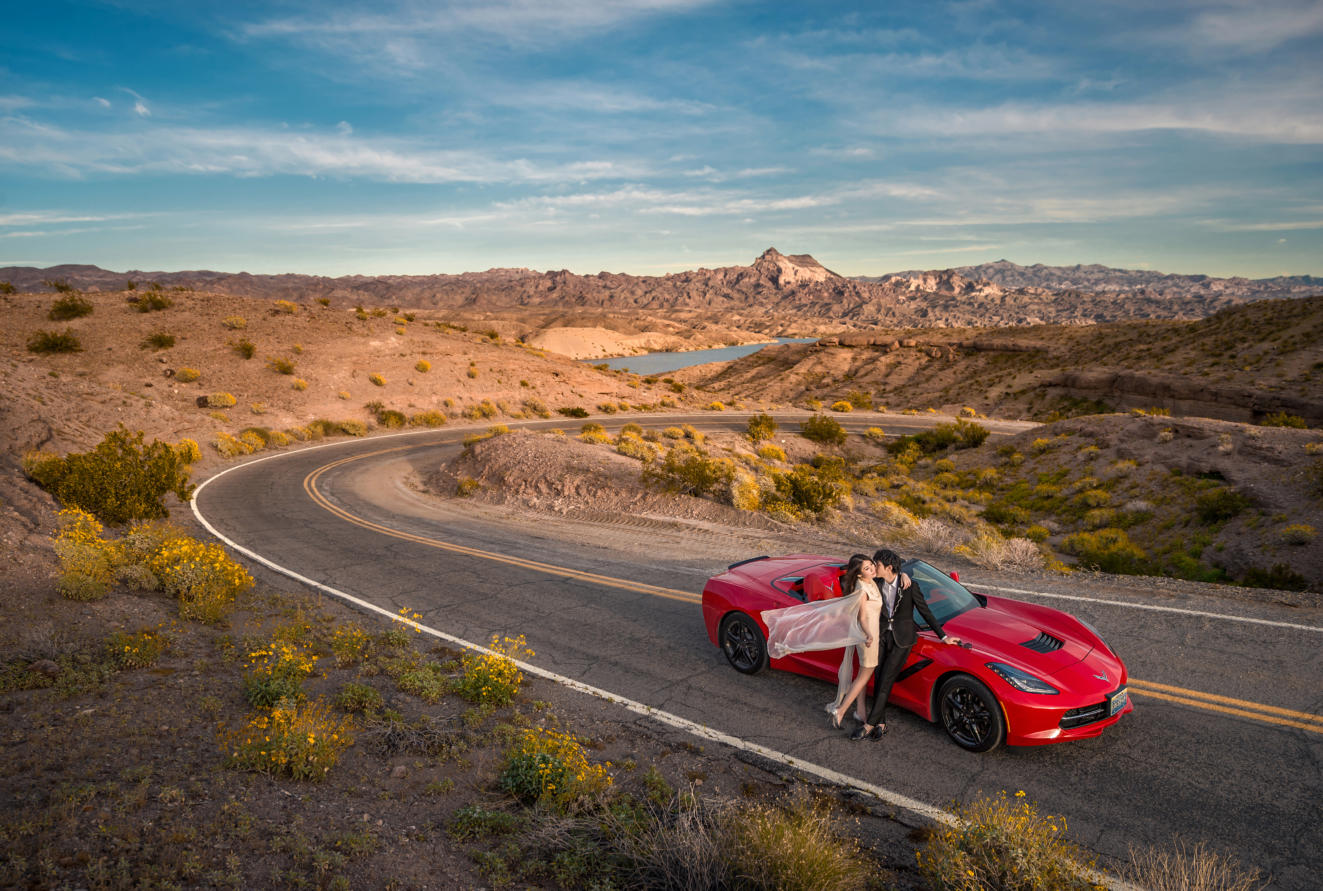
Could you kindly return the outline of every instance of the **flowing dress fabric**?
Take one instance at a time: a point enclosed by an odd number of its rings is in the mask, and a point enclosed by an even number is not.
[[[864,595],[864,587],[857,586],[855,592],[843,597],[805,603],[775,610],[762,611],[761,615],[769,630],[768,650],[773,658],[780,658],[793,653],[834,649],[846,646],[838,671],[838,686],[835,700],[825,708],[833,714],[840,705],[853,682],[856,659],[862,665],[865,658],[864,643],[868,636],[860,622],[860,605]],[[876,644],[878,634],[875,626],[872,635]]]

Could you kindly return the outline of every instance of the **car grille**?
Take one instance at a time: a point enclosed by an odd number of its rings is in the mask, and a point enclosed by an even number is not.
[[[1064,730],[1076,728],[1100,721],[1109,717],[1109,703],[1115,692],[1100,702],[1091,705],[1073,709],[1066,711],[1059,722],[1060,728]]]
[[[1023,646],[1039,653],[1046,653],[1058,650],[1064,645],[1063,641],[1052,636],[1044,632],[1040,632],[1036,638],[1021,644]]]

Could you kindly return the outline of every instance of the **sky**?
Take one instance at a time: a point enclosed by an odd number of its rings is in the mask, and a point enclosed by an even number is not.
[[[1323,273],[1323,0],[1113,0],[806,3],[698,0],[379,0],[375,2],[206,0],[8,3],[0,36],[0,266],[88,263],[111,269],[384,274],[454,273],[504,267],[643,274],[748,264],[770,245],[787,254],[807,253],[843,276],[945,268],[998,260],[1066,266],[1077,263],[1249,278]]]

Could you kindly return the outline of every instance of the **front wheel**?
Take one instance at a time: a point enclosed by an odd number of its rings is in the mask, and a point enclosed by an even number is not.
[[[969,751],[983,753],[993,750],[1003,742],[1005,735],[1005,723],[1001,709],[994,695],[984,684],[967,675],[958,675],[945,681],[939,690],[938,699],[939,719],[948,735],[956,744]]]
[[[765,643],[761,630],[753,619],[742,613],[735,613],[726,617],[722,622],[719,635],[720,645],[727,659],[736,670],[746,674],[756,674],[767,665],[767,655]]]

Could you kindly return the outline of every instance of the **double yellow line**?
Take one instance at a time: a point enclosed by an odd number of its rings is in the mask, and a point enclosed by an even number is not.
[[[621,579],[456,544],[401,531],[364,519],[333,504],[317,489],[317,482],[326,472],[346,464],[371,457],[413,449],[417,446],[400,446],[340,459],[317,468],[304,478],[303,487],[311,500],[329,512],[350,523],[385,535],[450,552],[511,565],[551,575],[683,602],[699,604],[701,596],[690,592]],[[1127,685],[1130,693],[1222,714],[1226,714],[1266,723],[1323,734],[1323,716],[1152,682],[1130,678]]]

